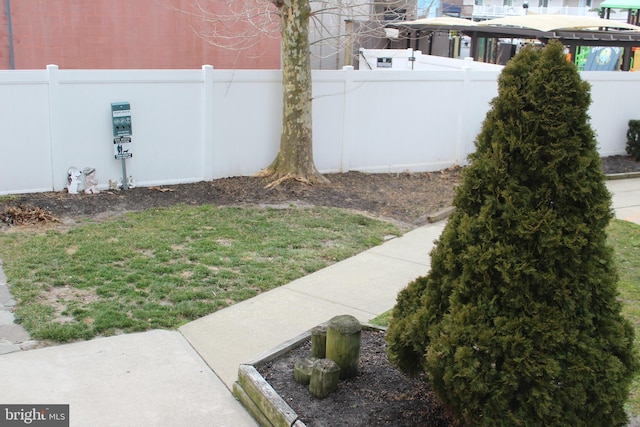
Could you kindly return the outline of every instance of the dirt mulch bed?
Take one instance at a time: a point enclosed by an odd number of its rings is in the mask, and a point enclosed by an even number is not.
[[[383,332],[378,331],[362,330],[359,374],[355,378],[339,382],[338,390],[321,401],[311,396],[307,386],[299,384],[293,380],[293,366],[298,358],[311,356],[310,340],[305,341],[303,345],[271,362],[255,367],[265,379],[298,415],[300,420],[308,427],[332,427],[339,426],[352,427],[379,426],[412,427],[416,426],[447,427],[452,426],[452,418],[430,387],[425,377],[408,378],[388,363]]]
[[[37,207],[68,223],[85,217],[100,218],[116,216],[125,212],[140,211],[156,207],[165,207],[179,204],[192,205],[212,204],[220,206],[239,206],[254,205],[263,206],[296,204],[342,208],[360,212],[375,217],[394,221],[409,228],[426,223],[428,215],[451,205],[456,184],[460,183],[460,167],[439,172],[425,173],[369,174],[354,172],[326,175],[330,184],[311,186],[295,181],[287,181],[273,189],[265,189],[270,180],[256,177],[236,177],[162,187],[143,187],[118,191],[104,191],[97,194],[69,194],[65,191],[23,194],[0,199],[0,213],[11,207],[21,206],[27,209]]]
[[[255,177],[237,177],[162,187],[136,188],[124,191],[104,191],[99,194],[69,194],[65,191],[23,194],[0,199],[0,213],[6,213],[7,209],[19,206],[26,211],[37,209],[67,223],[86,217],[101,218],[113,216],[132,211],[141,211],[155,207],[164,207],[179,204],[193,205],[212,204],[221,206],[232,205],[262,205],[303,204],[351,209],[375,217],[394,221],[409,228],[425,224],[429,216],[449,206],[453,199],[455,186],[461,181],[461,168],[452,168],[441,171],[425,173],[371,174],[355,172],[325,175],[330,179],[330,184],[310,186],[294,181],[286,182],[273,189],[264,189],[269,180]],[[603,159],[603,169],[606,174],[640,172],[640,163],[627,156],[611,156]],[[13,219],[5,220],[0,219],[0,226],[17,221],[14,214]],[[47,222],[46,218],[41,215],[31,223]]]
[[[611,156],[602,158],[603,170],[605,174],[614,174],[627,173],[640,172],[640,162],[633,159],[632,157],[628,156],[616,155],[618,156]]]

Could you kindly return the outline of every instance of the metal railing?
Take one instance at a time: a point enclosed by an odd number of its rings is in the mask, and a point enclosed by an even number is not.
[[[567,6],[561,7],[537,7],[529,6],[527,10],[520,5],[509,6],[485,5],[475,5],[473,9],[473,19],[491,19],[509,16],[518,16],[528,14],[552,15],[554,14],[580,16],[587,16],[598,17],[598,12],[588,7],[571,7]],[[626,15],[621,18],[626,19]]]

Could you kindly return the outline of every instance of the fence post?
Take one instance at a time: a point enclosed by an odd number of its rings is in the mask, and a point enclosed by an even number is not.
[[[471,84],[471,74],[472,70],[470,66],[463,66],[463,80],[462,95],[460,104],[463,108],[457,109],[458,119],[457,135],[456,140],[455,160],[456,164],[461,165],[466,164],[466,154],[465,149],[468,136],[468,126],[465,126],[465,118],[468,117],[468,112],[470,108],[470,92],[473,88]]]
[[[47,71],[48,89],[49,123],[49,140],[51,168],[51,190],[61,190],[66,184],[64,180],[64,170],[59,169],[62,159],[55,158],[64,151],[59,148],[62,140],[60,133],[59,100],[59,69],[57,65],[52,64],[46,66]]]
[[[344,76],[343,112],[342,135],[340,167],[340,172],[348,172],[350,169],[350,154],[355,136],[354,134],[356,129],[353,118],[354,117],[353,110],[354,106],[351,97],[351,93],[354,87],[353,81],[354,75],[354,66],[343,66]]]
[[[213,96],[214,92],[213,87],[213,66],[209,65],[202,65],[202,75],[203,79],[201,111],[201,127],[202,173],[205,180],[212,180],[215,175],[215,166],[214,129],[214,103]]]

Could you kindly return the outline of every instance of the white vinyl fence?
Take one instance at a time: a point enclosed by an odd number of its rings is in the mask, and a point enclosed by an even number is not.
[[[110,103],[129,102],[131,106],[133,142],[129,145],[134,158],[126,160],[127,172],[142,186],[182,183],[253,174],[270,164],[278,150],[282,112],[281,71],[247,70],[215,70],[210,65],[198,70],[60,70],[54,65],[44,70],[0,71],[0,194],[61,190],[65,187],[68,167],[95,167],[101,189],[121,176],[121,161],[114,158]],[[359,171],[370,172],[432,171],[463,163],[471,151],[492,98],[496,96],[498,71],[466,68],[441,71],[412,71],[362,72],[347,68],[336,71],[313,71],[314,158],[321,172]],[[627,120],[640,118],[637,102],[640,97],[640,74],[620,72],[586,72],[581,75],[592,84],[592,124],[597,133],[601,156],[625,154]]]

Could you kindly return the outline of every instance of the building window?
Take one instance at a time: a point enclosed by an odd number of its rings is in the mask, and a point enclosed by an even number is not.
[[[549,1],[547,0],[539,0],[538,6],[541,7],[546,7],[544,8],[548,7],[548,5]]]
[[[387,21],[402,21],[406,20],[406,9],[398,8],[386,8],[385,12],[384,13],[384,20]]]
[[[482,6],[484,2],[484,0],[474,0],[474,5],[478,6]]]
[[[513,0],[503,0],[503,6],[507,6],[509,7],[513,6]]]

